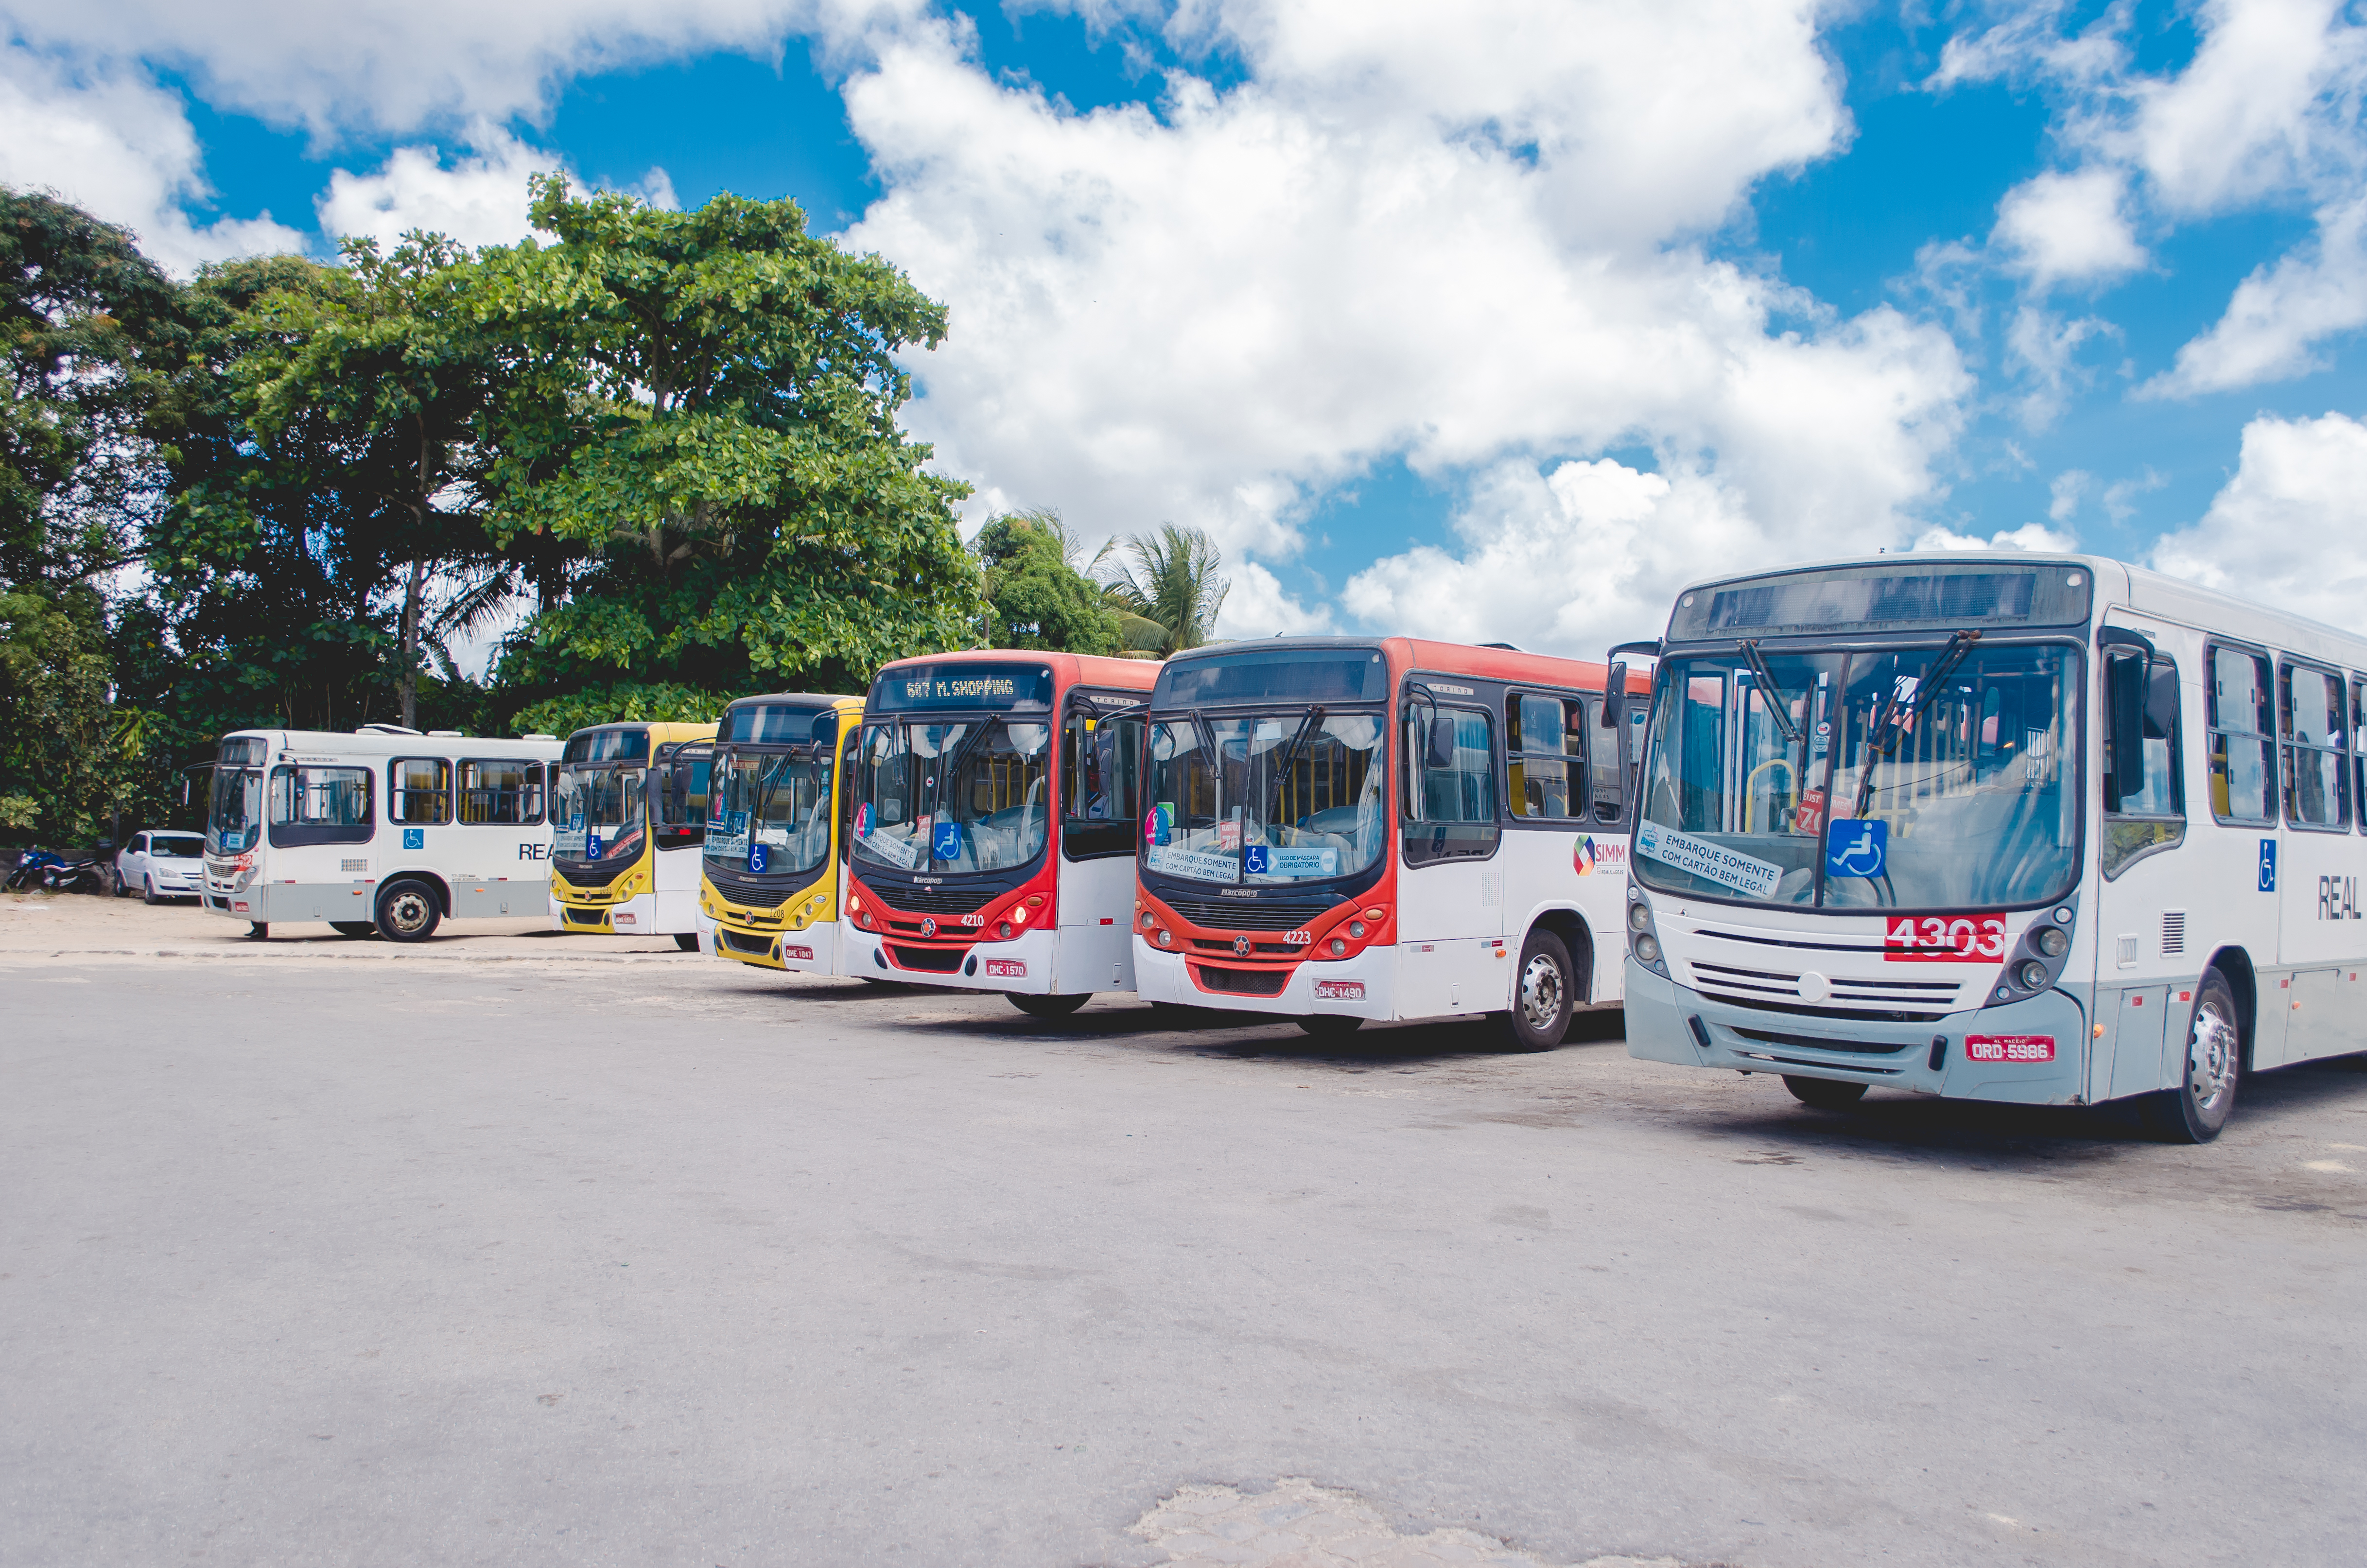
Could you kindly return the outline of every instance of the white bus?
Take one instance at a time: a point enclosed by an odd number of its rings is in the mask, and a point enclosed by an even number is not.
[[[554,735],[495,740],[378,724],[350,733],[262,729],[237,731],[220,741],[206,829],[202,907],[210,914],[248,923],[253,937],[266,937],[273,922],[322,921],[349,937],[379,934],[393,941],[424,941],[446,917],[548,917],[550,831],[544,810],[549,771],[561,751]]]
[[[1307,638],[1217,645],[1176,655],[1163,665],[1151,697],[1134,930],[1136,988],[1146,1001],[1286,1015],[1310,1034],[1347,1033],[1365,1022],[1486,1016],[1513,1050],[1542,1051],[1559,1043],[1577,1008],[1619,1002],[1629,727],[1604,702],[1606,666],[1504,649],[1392,639]]]
[[[2104,558],[1886,556],[1696,584],[1678,597],[1660,651],[1631,869],[1626,1023],[1633,1055],[1682,1064],[1777,1074],[1808,1106],[1845,1108],[1873,1086],[1993,1101],[2070,1106],[2140,1096],[2157,1132],[2180,1141],[2210,1140],[2227,1121],[2243,1073],[2367,1049],[2361,802],[2367,640]]]

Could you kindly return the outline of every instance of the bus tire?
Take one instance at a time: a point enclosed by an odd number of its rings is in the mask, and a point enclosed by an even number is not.
[[[1298,1017],[1295,1021],[1303,1032],[1319,1039],[1344,1038],[1357,1031],[1365,1020],[1360,1017],[1335,1015],[1319,1015]]]
[[[435,935],[442,915],[435,889],[421,880],[408,878],[396,881],[380,891],[376,904],[376,929],[388,940],[405,943],[422,941]]]
[[[258,940],[267,939],[269,932],[268,924],[264,922],[250,922],[250,926],[247,934],[248,939]]]
[[[2232,987],[2219,969],[2207,970],[2197,992],[2185,1036],[2187,1046],[2179,1086],[2150,1096],[2145,1108],[2149,1131],[2164,1142],[2202,1144],[2216,1138],[2231,1116],[2241,1074],[2243,1054],[2239,1012]]]
[[[699,950],[699,939],[697,933],[674,933],[674,940],[678,949],[686,952],[696,952]]]
[[[1783,1079],[1785,1087],[1800,1102],[1813,1108],[1832,1111],[1843,1111],[1854,1108],[1863,1098],[1868,1086],[1864,1084],[1787,1074]]]
[[[1015,1007],[1031,1017],[1042,1019],[1054,1019],[1069,1017],[1082,1008],[1092,998],[1092,994],[1034,994],[1005,993],[1007,1000]]]
[[[1505,1045],[1515,1052],[1547,1051],[1559,1045],[1570,1024],[1574,994],[1574,970],[1566,946],[1556,933],[1541,927],[1531,931],[1522,949],[1514,980],[1512,1005],[1509,1011],[1496,1015]]]
[[[378,930],[374,923],[368,921],[331,921],[332,928],[342,936],[350,938],[363,938],[374,936]]]

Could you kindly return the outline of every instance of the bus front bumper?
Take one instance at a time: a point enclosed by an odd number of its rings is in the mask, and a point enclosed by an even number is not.
[[[658,915],[658,900],[653,892],[643,892],[614,904],[586,905],[554,897],[552,924],[561,931],[573,934],[651,936],[663,934]]]
[[[1145,1001],[1288,1017],[1337,1016],[1387,1022],[1396,1018],[1395,948],[1376,945],[1343,960],[1298,961],[1280,991],[1269,996],[1205,989],[1196,983],[1183,954],[1155,947],[1137,933],[1132,940],[1137,993]]]
[[[1840,1080],[1943,1096],[2013,1103],[2067,1105],[2082,1103],[2088,1045],[2087,1010],[2063,990],[1994,1007],[1954,1013],[1929,1024],[1850,1019],[1758,1010],[1712,999],[1642,966],[1630,956],[1625,960],[1625,1029],[1629,1055],[1641,1060],[1745,1072]],[[1971,1041],[1986,1051],[2022,1057],[2019,1060],[1973,1060]],[[2027,1060],[2044,1040],[2052,1060]]]
[[[713,924],[708,950],[715,955],[761,968],[827,975],[838,973],[839,933],[836,922],[819,922],[801,930],[755,929],[739,926],[726,920]]]
[[[1107,989],[1090,985],[1063,987],[1056,966],[1060,946],[1058,928],[1038,928],[1005,940],[978,941],[944,971],[900,961],[882,937],[841,921],[840,932],[845,956],[844,971],[846,975],[964,990],[1009,992],[1028,994],[1051,994],[1071,990]],[[892,946],[908,956],[952,954],[960,950],[897,939]]]

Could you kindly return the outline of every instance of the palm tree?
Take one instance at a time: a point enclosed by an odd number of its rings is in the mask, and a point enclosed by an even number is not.
[[[1166,655],[1211,642],[1214,625],[1230,585],[1217,574],[1222,555],[1205,530],[1167,524],[1156,535],[1134,535],[1126,545],[1132,564],[1120,563],[1109,588],[1113,599],[1127,615],[1128,645]]]

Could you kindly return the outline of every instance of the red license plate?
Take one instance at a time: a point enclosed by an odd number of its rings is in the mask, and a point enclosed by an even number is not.
[[[1010,978],[1021,978],[1026,975],[1026,966],[1023,960],[987,960],[984,963],[984,972],[989,977]]]
[[[2053,1037],[2027,1035],[1968,1035],[1965,1040],[1965,1053],[1968,1060],[1977,1062],[2052,1062],[2056,1056],[2056,1042]]]
[[[782,950],[784,958],[810,961],[813,960],[813,951],[810,947],[791,945],[785,945]]]
[[[1997,963],[2006,957],[2007,942],[2004,918],[1997,915],[1931,915],[1920,917],[1900,917],[1886,920],[1885,960]]]
[[[1363,1001],[1365,997],[1365,983],[1353,981],[1317,981],[1314,985],[1314,997],[1319,1000],[1346,1001]]]

